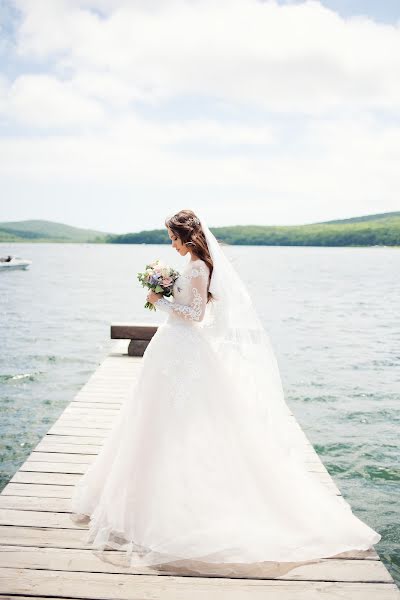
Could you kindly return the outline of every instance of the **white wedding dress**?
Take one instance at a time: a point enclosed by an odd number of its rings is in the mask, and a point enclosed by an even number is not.
[[[173,561],[194,560],[210,563],[257,563],[265,561],[295,562],[331,556],[353,549],[367,550],[382,537],[353,514],[350,505],[308,472],[302,456],[287,450],[275,434],[279,430],[278,421],[266,427],[243,398],[242,373],[231,373],[227,353],[217,353],[209,338],[203,317],[208,309],[207,298],[208,268],[204,262],[190,260],[175,283],[173,301],[163,298],[156,303],[156,308],[167,312],[168,318],[159,328],[145,351],[140,374],[131,394],[125,401],[99,454],[75,487],[71,507],[73,519],[91,516],[87,541],[96,549],[116,548],[126,551],[132,566],[161,564]],[[264,373],[265,393],[268,398],[268,373]]]

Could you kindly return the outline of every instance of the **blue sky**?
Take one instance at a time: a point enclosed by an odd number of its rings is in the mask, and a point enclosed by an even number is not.
[[[0,3],[0,183],[2,191],[0,221],[45,219],[108,231],[122,232],[162,226],[165,217],[184,207],[200,211],[210,225],[249,224],[296,224],[398,210],[400,138],[400,2],[392,0],[259,1],[255,0],[177,0],[167,3],[157,0],[11,0]]]
[[[391,24],[396,24],[400,19],[400,3],[396,0],[322,0],[321,4],[337,13],[343,17],[366,16],[376,21]],[[287,5],[301,3],[301,0],[280,0],[278,4]]]

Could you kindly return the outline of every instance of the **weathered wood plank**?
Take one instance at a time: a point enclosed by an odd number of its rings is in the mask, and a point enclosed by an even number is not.
[[[41,462],[46,463],[52,462],[57,463],[61,462],[65,464],[72,463],[77,463],[87,465],[91,464],[95,460],[95,456],[97,453],[86,453],[82,452],[78,453],[50,451],[46,452],[36,451],[35,449],[28,458],[25,464],[37,463]],[[327,470],[323,464],[312,456],[305,459],[305,463],[307,464],[309,472],[316,473],[324,473],[325,475],[330,477]]]
[[[113,420],[117,418],[117,414],[111,419],[107,417],[95,416],[84,419],[77,417],[75,418],[69,415],[63,415],[55,422],[54,427],[59,427],[86,428],[88,427],[92,428],[96,428],[107,432],[111,429]]]
[[[10,481],[14,483],[34,483],[41,484],[64,485],[75,485],[82,475],[71,473],[46,472],[24,471],[19,470]],[[327,481],[322,481],[321,483],[326,486],[331,493],[341,497],[341,494],[337,487],[332,480]]]
[[[70,513],[70,498],[54,498],[46,496],[36,497],[21,495],[14,496],[10,495],[0,494],[0,509],[4,509],[30,511]]]
[[[66,436],[47,433],[42,440],[38,445],[43,443],[59,444],[63,444],[67,443],[74,446],[88,445],[96,447],[100,447],[104,442],[105,437],[87,436],[80,436],[76,439],[72,436]]]
[[[79,417],[86,418],[96,417],[101,416],[105,417],[112,418],[120,412],[120,407],[106,407],[108,408],[94,406],[92,405],[88,407],[83,407],[76,402],[74,407],[72,402],[68,407],[64,410],[63,415],[68,416],[75,418]]]
[[[85,543],[88,531],[84,529],[75,530],[69,529],[64,530],[49,528],[14,526],[10,525],[6,526],[0,526],[0,541],[2,545],[24,546],[28,547],[33,546],[55,548],[66,548],[87,549],[92,550],[92,546]],[[338,555],[335,559],[329,558],[326,560],[335,560],[340,558],[347,559],[379,560],[379,556],[373,548],[366,551],[360,551],[354,550]]]
[[[67,485],[74,486],[79,479],[80,479],[81,475],[70,474],[48,473],[24,472],[18,471],[11,480],[11,482],[16,483],[24,483],[60,485],[64,486]]]
[[[52,465],[48,471],[41,472],[20,470],[12,477],[11,481],[14,483],[35,483],[59,485],[75,485],[80,478],[82,475],[69,472],[73,469],[68,470],[66,466],[66,473],[54,472],[50,470],[51,469],[55,470],[57,468]],[[341,495],[340,491],[330,477],[326,480],[322,480],[321,483],[327,487],[332,493],[338,496]],[[316,476],[320,475],[322,476],[326,474],[322,473],[316,473]],[[24,463],[25,465],[29,463]]]
[[[31,483],[16,483],[10,482],[5,487],[0,495],[1,498],[7,495],[16,496],[35,497],[58,498],[71,498],[72,494],[73,486],[54,485]]]
[[[70,485],[58,485],[31,483],[8,483],[0,497],[0,508],[11,508],[29,510],[46,510],[51,512],[60,510],[55,505],[51,503],[51,498],[70,500],[74,486]],[[46,507],[36,503],[35,499],[39,500],[46,499]],[[8,496],[15,496],[14,500],[7,501],[5,498]],[[345,499],[341,496],[337,496],[338,500],[345,503]],[[68,503],[61,506],[69,506]]]
[[[95,460],[95,455],[91,454],[84,454],[52,452],[47,452],[33,451],[26,462],[53,462],[74,463],[89,464]]]
[[[75,440],[69,436],[57,436],[49,434],[42,439],[35,448],[34,451],[41,452],[58,453],[56,452],[67,453],[90,454],[96,454],[98,453],[105,438],[99,439],[97,444],[95,442],[95,438],[91,437],[85,439],[81,437],[77,440]],[[305,461],[309,464],[321,465],[324,470],[325,468],[319,457],[312,448],[304,449]]]
[[[20,471],[27,472],[58,473],[73,473],[82,474],[86,472],[88,465],[90,461],[71,461],[65,462],[52,460],[52,461],[37,460],[33,457],[28,460],[20,467]],[[326,470],[318,470],[312,471],[310,470],[318,480],[336,488],[337,488],[333,482],[331,477]]]
[[[83,402],[89,403],[95,406],[97,405],[101,406],[105,403],[117,406],[117,407],[121,405],[124,400],[126,396],[114,397],[109,394],[85,394],[84,396],[80,396],[75,399],[70,403],[85,401]]]
[[[27,527],[45,527],[67,529],[87,529],[87,525],[81,522],[76,523],[71,519],[70,515],[65,513],[38,511],[31,511],[8,509],[0,509],[0,525],[13,525]]]
[[[96,428],[88,428],[67,427],[69,426],[64,427],[55,425],[50,428],[47,435],[58,435],[69,436],[76,439],[84,437],[94,437],[99,439],[104,440],[107,434],[108,433],[103,430]]]
[[[82,413],[74,414],[71,412],[64,412],[57,420],[54,424],[64,426],[69,425],[73,427],[85,426],[105,428],[109,430],[120,411],[119,409],[110,414],[102,414],[95,411],[84,414],[82,418]]]
[[[68,571],[141,574],[154,573],[154,569],[147,567],[131,567],[127,561],[125,554],[118,551],[106,552],[107,560],[101,560],[94,552],[87,550],[16,546],[12,545],[2,547],[0,554],[0,567],[32,569],[46,569]],[[362,559],[338,559],[331,558],[301,563],[268,563],[260,564],[256,572],[251,573],[251,578],[274,579],[298,581],[304,580],[317,581],[379,582],[392,583],[390,575],[379,561]],[[243,566],[242,568],[236,567],[237,571],[232,577],[245,578],[249,577],[249,567]],[[197,573],[204,576],[210,575],[210,566],[197,564]],[[177,574],[175,569],[166,566],[160,572],[163,576]],[[215,565],[213,571],[214,575],[218,570]]]
[[[250,597],[255,600],[271,597],[278,600],[293,598],[297,600],[320,600],[321,596],[327,600],[337,599],[348,600],[374,600],[378,597],[382,600],[398,600],[399,596],[397,588],[393,584],[382,583],[327,582],[266,580],[195,577],[161,577],[157,575],[136,575],[121,573],[85,573],[84,583],[82,579],[82,573],[37,569],[0,568],[1,588],[5,594],[20,594],[56,596],[73,597],[86,599],[95,598],[107,600],[141,600],[145,598],[155,600],[195,600],[202,598],[244,600]]]
[[[118,411],[119,407],[114,404],[116,403],[98,402],[96,403],[83,401],[74,399],[70,403],[65,410],[76,410],[80,409],[95,410],[99,410],[103,409],[103,408],[107,410]]]
[[[83,463],[78,463],[70,462],[66,463],[58,462],[49,462],[28,460],[20,467],[20,471],[27,472],[54,473],[64,473],[68,474],[70,473],[83,474],[87,469],[88,465]]]
[[[90,544],[85,544],[85,540],[87,536],[87,530],[67,529],[66,530],[50,528],[29,527],[15,526],[0,526],[0,541],[2,545],[35,546],[54,548],[54,547],[63,548],[68,548],[91,549]]]
[[[54,443],[45,438],[36,446],[35,451],[41,452],[41,451],[50,453],[54,454],[61,453],[66,453],[73,454],[71,453],[86,455],[90,454],[93,455],[97,455],[101,447],[100,445],[92,444],[81,444],[75,443],[67,444],[62,442],[58,443]]]
[[[94,405],[107,403],[113,405],[120,406],[124,402],[127,397],[127,394],[116,394],[108,393],[104,392],[95,392],[87,393],[83,394],[76,398],[77,401],[83,401],[94,404]]]
[[[102,428],[96,427],[81,427],[66,425],[59,425],[55,424],[48,430],[48,435],[66,435],[75,437],[76,436],[99,436],[106,437],[108,431],[111,427],[107,427]],[[304,445],[308,446],[312,445],[305,439],[303,444],[301,441],[301,436],[295,437],[295,431],[293,437],[293,442],[298,444],[300,449]]]

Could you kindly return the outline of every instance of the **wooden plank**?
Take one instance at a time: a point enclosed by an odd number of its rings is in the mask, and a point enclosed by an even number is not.
[[[322,595],[325,600],[348,600],[377,600],[399,600],[398,590],[394,584],[384,583],[330,582],[265,580],[224,578],[214,577],[161,577],[157,575],[135,575],[123,573],[86,573],[82,582],[82,573],[41,569],[1,568],[0,573],[1,588],[4,594],[18,594],[58,596],[76,598],[114,600],[141,600],[145,598],[153,600],[196,600],[205,598],[227,600],[244,600],[250,597],[255,600],[261,600],[269,597],[278,600],[293,598],[297,600],[320,600]]]
[[[11,480],[11,482],[16,483],[24,483],[60,485],[67,485],[74,486],[79,479],[80,479],[81,475],[70,474],[48,473],[24,472],[18,471]]]
[[[40,471],[24,471],[20,470],[12,477],[11,482],[16,483],[35,483],[57,485],[75,485],[82,475],[69,472],[73,469],[66,468],[67,472],[63,473],[48,471],[44,472]],[[331,493],[341,497],[341,494],[335,483],[330,478],[327,480],[321,481],[322,485],[325,485]]]
[[[88,394],[86,395],[97,393],[104,395],[106,394],[110,396],[125,396],[132,387],[134,387],[135,378],[135,373],[132,373],[129,380],[117,382],[112,375],[102,378],[103,379],[98,378],[90,380],[82,387],[79,393],[81,395]]]
[[[109,394],[86,394],[75,398],[72,402],[79,402],[83,401],[87,403],[90,403],[94,405],[102,405],[105,403],[117,406],[121,405],[125,397],[126,396],[117,397],[113,397]]]
[[[80,416],[86,418],[90,418],[93,416],[102,416],[113,417],[119,413],[120,407],[109,405],[106,407],[101,407],[90,405],[90,404],[82,406],[81,404],[75,403],[75,406],[71,403],[64,411],[62,414],[67,415],[74,417]]]
[[[77,446],[88,445],[96,447],[101,447],[104,442],[105,437],[87,436],[81,436],[75,438],[71,436],[60,435],[47,433],[46,435],[38,445],[49,443],[54,444],[63,444],[67,443],[71,445]]]
[[[73,427],[86,426],[104,428],[110,429],[113,423],[121,410],[117,409],[111,414],[102,414],[95,411],[87,413],[82,416],[82,414],[74,414],[70,412],[67,413],[63,412],[54,424],[64,426],[69,425]]]
[[[19,473],[36,472],[45,474],[48,473],[74,473],[81,474],[85,473],[88,467],[88,461],[72,461],[64,462],[57,460],[48,461],[40,460],[36,462],[32,456],[20,467]],[[330,488],[334,489],[338,492],[339,490],[326,469],[316,469],[312,472],[310,468],[310,473],[322,483],[327,484]]]
[[[0,525],[12,525],[28,527],[45,527],[67,529],[87,529],[87,525],[81,522],[74,523],[69,514],[54,512],[6,509],[0,509]]]
[[[14,483],[10,482],[4,489],[0,497],[0,507],[5,508],[12,508],[30,510],[46,510],[53,512],[56,505],[51,503],[51,498],[69,499],[72,497],[73,485],[65,485],[30,483]],[[47,503],[46,507],[30,500],[36,499],[40,500],[42,498],[47,498]],[[7,496],[15,496],[14,500],[8,501],[4,498]],[[345,503],[345,499],[338,495],[338,500]],[[61,506],[67,506],[62,503]]]
[[[88,427],[64,426],[55,424],[49,429],[48,434],[55,435],[65,435],[74,437],[79,436],[99,436],[106,437],[108,431],[103,428]],[[301,438],[299,437],[297,442],[300,450],[305,445],[310,446],[309,442],[304,441],[304,444],[301,444]],[[293,440],[295,443],[295,433],[294,431]]]
[[[21,495],[14,496],[10,495],[0,494],[0,509],[20,510],[31,511],[71,513],[70,498],[54,498],[46,496],[36,497]]]
[[[93,437],[99,439],[104,440],[106,436],[106,431],[96,428],[90,428],[64,427],[55,425],[50,428],[47,434],[61,436],[59,435],[68,436],[77,439],[80,437]]]
[[[88,465],[94,461],[96,453],[83,453],[85,452],[77,453],[65,453],[54,451],[56,452],[43,452],[34,450],[25,463],[37,463],[41,462],[46,463],[52,462],[56,463],[60,462],[65,464],[70,463],[78,463]],[[305,459],[309,472],[318,473],[324,473],[325,475],[330,477],[324,465],[319,461],[317,461],[312,457]]]
[[[63,415],[54,423],[54,427],[64,427],[81,428],[85,428],[89,426],[91,428],[96,428],[107,431],[111,429],[113,421],[117,416],[117,414],[112,421],[107,417],[99,417],[93,416],[92,418],[84,419],[77,417],[75,418],[68,415]]]
[[[87,530],[83,529],[75,530],[70,529],[64,530],[49,528],[14,526],[10,525],[4,526],[0,526],[0,542],[4,545],[31,546],[86,549],[93,550],[90,544],[86,544]],[[339,557],[347,559],[379,560],[379,556],[373,548],[365,551],[360,551],[354,550],[342,553],[333,559],[329,558],[326,560],[335,560]]]
[[[45,452],[33,451],[26,462],[53,462],[74,463],[89,464],[93,462],[96,456],[92,454],[60,453],[61,452]]]
[[[93,410],[99,410],[103,409],[115,411],[119,411],[119,407],[115,403],[99,402],[94,403],[92,402],[88,402],[82,401],[78,399],[73,399],[67,407],[66,410],[82,409]]]
[[[38,480],[38,473],[30,473],[28,472],[21,478],[29,481],[21,482],[11,481],[3,490],[2,495],[8,495],[32,497],[48,497],[71,498],[74,484],[70,478],[75,476],[65,475],[67,484],[63,486],[58,478],[55,483],[50,483],[49,479],[52,474],[40,474],[39,481]],[[339,495],[337,495],[338,500],[345,502],[345,500]],[[44,481],[46,483],[40,483]]]
[[[38,444],[35,449],[35,451],[44,451],[55,452],[59,451],[68,453],[75,452],[92,453],[96,448],[99,450],[105,439],[104,437],[95,442],[95,438],[82,436],[78,439],[71,438],[70,436],[59,436],[51,434],[47,434]],[[311,446],[303,449],[306,462],[312,462],[323,465],[319,457]],[[60,450],[63,447],[68,449]],[[87,447],[87,451],[83,449]]]
[[[73,443],[67,444],[63,442],[55,443],[45,438],[36,446],[35,451],[41,451],[55,454],[58,453],[71,453],[87,455],[89,454],[96,455],[99,451],[102,445],[90,444],[85,444]]]
[[[60,485],[75,485],[81,477],[81,474],[69,473],[47,472],[23,471],[19,470],[10,481],[14,483],[26,483]],[[321,483],[326,486],[331,493],[339,497],[341,494],[337,487],[332,480],[327,481],[322,481]]]
[[[0,499],[6,495],[31,497],[62,498],[71,498],[72,494],[73,486],[52,485],[29,483],[16,483],[10,482],[5,487],[0,495]]]
[[[37,461],[31,456],[20,468],[20,471],[27,472],[58,473],[73,473],[82,474],[86,472],[90,461],[70,461],[66,462],[51,460],[53,461],[47,461],[41,460]],[[311,471],[318,480],[331,486],[334,485],[331,477],[327,471],[319,470]]]
[[[87,469],[88,465],[86,464],[70,462],[66,463],[58,462],[49,462],[28,460],[20,467],[20,471],[25,472],[55,473],[70,473],[83,474]]]
[[[54,547],[65,548],[91,549],[91,545],[85,543],[87,535],[87,530],[43,528],[11,526],[0,526],[0,541],[2,545],[35,546],[54,548]]]
[[[108,385],[100,381],[96,382],[92,382],[83,387],[78,397],[80,398],[85,397],[91,397],[95,396],[100,398],[104,397],[108,398],[110,402],[122,399],[129,395],[129,393],[134,387],[134,379],[132,374],[131,379],[131,385],[123,382],[119,385],[115,382],[111,385],[110,381]]]
[[[12,568],[37,569],[45,569],[69,571],[142,574],[155,572],[152,567],[131,567],[127,562],[127,558],[124,552],[116,551],[105,551],[106,560],[101,560],[93,551],[67,548],[28,547],[11,545],[3,547],[0,553],[0,568]],[[293,581],[309,580],[314,581],[335,581],[380,582],[393,583],[387,571],[379,561],[362,559],[333,559],[329,558],[303,563],[270,563],[258,566],[256,573],[254,568],[251,578],[260,579],[275,579]],[[230,575],[237,578],[249,578],[249,567],[243,566],[242,568],[236,567],[237,572]],[[203,576],[210,575],[210,568],[206,565],[202,566],[198,563],[197,572]],[[159,572],[164,576],[176,574],[176,569],[166,567]],[[213,567],[214,574],[218,569]]]

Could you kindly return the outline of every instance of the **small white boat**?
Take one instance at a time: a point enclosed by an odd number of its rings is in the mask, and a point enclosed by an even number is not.
[[[32,262],[32,260],[24,259],[20,257],[12,255],[6,256],[0,256],[0,271],[12,270],[19,269],[28,269]]]

